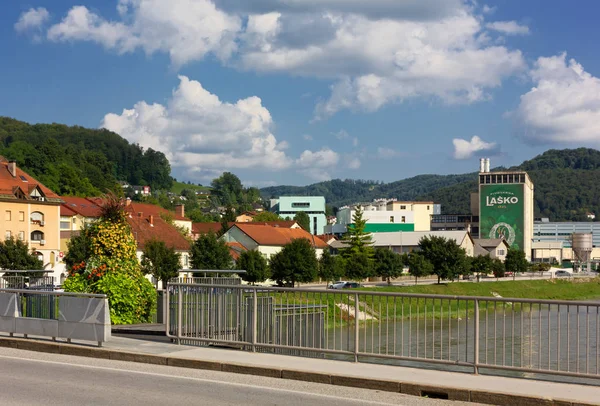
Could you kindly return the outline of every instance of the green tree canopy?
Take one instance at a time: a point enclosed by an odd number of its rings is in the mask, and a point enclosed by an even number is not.
[[[270,271],[266,260],[261,253],[255,250],[251,250],[249,251],[244,251],[241,253],[236,265],[237,270],[244,270],[247,272],[240,274],[241,278],[246,281],[252,283],[263,282],[270,278]]]
[[[349,278],[355,280],[362,280],[372,275],[373,271],[373,257],[374,253],[370,234],[365,231],[366,225],[366,221],[363,217],[363,212],[362,207],[357,206],[353,216],[353,224],[348,226],[347,232],[343,240],[348,246],[341,251],[341,255],[344,257],[346,265],[345,275]]]
[[[476,274],[478,282],[481,275],[487,275],[492,273],[493,263],[493,259],[488,255],[480,255],[472,259],[471,264],[471,271]]]
[[[428,236],[422,238],[419,242],[419,248],[422,253],[432,264],[434,268],[433,272],[438,278],[438,283],[443,279],[453,279],[464,272],[468,269],[465,250],[457,245],[455,241],[447,238],[436,236]]]
[[[413,252],[408,255],[407,263],[409,267],[409,273],[415,277],[415,285],[419,277],[427,276],[433,274],[434,269],[433,265],[422,253],[418,252]]]
[[[282,250],[271,258],[270,265],[273,279],[277,281],[279,285],[288,284],[294,287],[297,282],[305,283],[314,281],[317,277],[318,267],[318,263],[315,251],[311,243],[308,239],[301,238],[292,240],[292,242],[284,246]]]
[[[493,275],[497,278],[504,277],[506,272],[505,268],[505,264],[499,259],[495,257],[492,261],[491,271]]]
[[[311,232],[310,225],[310,218],[309,216],[306,212],[300,211],[295,214],[295,215],[293,219],[297,223],[306,231],[310,233]]]
[[[523,273],[527,272],[529,265],[525,255],[524,251],[512,248],[508,250],[504,263],[506,272],[510,272],[513,273],[513,276],[519,273]]]
[[[174,248],[167,246],[164,241],[156,240],[152,240],[146,243],[143,251],[141,264],[143,273],[152,275],[155,279],[158,290],[158,281],[161,281],[163,289],[165,289],[169,280],[178,276],[178,272],[181,267],[180,258],[180,254],[176,252]]]
[[[374,274],[385,279],[391,285],[391,278],[396,278],[402,275],[404,263],[403,263],[402,256],[397,254],[386,248],[378,248],[374,250]]]
[[[283,219],[275,213],[267,211],[263,211],[258,213],[254,216],[252,221],[255,222],[263,222],[276,221],[280,221]]]
[[[26,243],[12,237],[0,242],[0,269],[7,270],[43,270],[43,264],[41,260],[30,251]]]
[[[193,269],[210,270],[226,270],[231,269],[232,264],[232,260],[229,249],[225,241],[218,239],[215,233],[209,231],[209,233],[202,235],[192,244],[190,252],[191,264]]]
[[[319,277],[323,280],[327,282],[334,282],[341,279],[344,275],[345,267],[344,258],[340,256],[334,256],[326,249],[319,260]]]

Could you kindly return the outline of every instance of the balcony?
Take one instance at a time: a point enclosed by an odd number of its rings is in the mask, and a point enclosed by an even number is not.
[[[30,222],[32,225],[36,225],[42,227],[45,225],[44,218],[44,214],[40,212],[32,212],[30,218]]]

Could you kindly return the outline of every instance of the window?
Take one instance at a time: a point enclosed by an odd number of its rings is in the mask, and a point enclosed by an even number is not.
[[[389,222],[392,223],[394,223],[394,216],[390,216]]]
[[[401,222],[404,223],[406,222],[406,220],[405,216],[402,216],[401,218]]]
[[[295,202],[291,204],[292,207],[299,208],[308,208],[310,207],[310,203],[306,202]]]
[[[44,221],[44,217],[43,213],[36,211],[37,212],[32,212],[31,215],[30,219],[32,224],[37,224],[42,225],[40,224]]]
[[[402,210],[406,210],[406,205],[401,205],[400,208]]]
[[[6,210],[5,213],[5,220],[7,221],[11,221],[11,212],[10,210]]]
[[[68,220],[64,221],[61,221],[60,224],[60,229],[63,230],[70,230],[70,228],[71,222]]]
[[[21,222],[25,221],[25,213],[24,211],[20,211],[19,214],[19,221]]]
[[[505,255],[505,251],[502,249],[498,249],[497,251],[497,255],[499,256],[503,256]]]
[[[25,232],[23,231],[19,231],[18,238],[19,240],[24,241],[25,237]]]
[[[44,233],[38,230],[31,232],[31,236],[30,240],[38,242],[44,240]]]
[[[430,205],[427,205],[427,210],[430,210]]]
[[[12,236],[12,232],[10,231],[6,231],[5,235],[5,239],[10,239]]]
[[[187,254],[183,256],[184,258],[184,266],[188,266],[189,262],[189,258]]]

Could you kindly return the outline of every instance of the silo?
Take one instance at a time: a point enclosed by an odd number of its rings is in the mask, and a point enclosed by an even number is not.
[[[590,262],[593,246],[591,233],[572,233],[572,247],[575,257],[578,261],[580,265],[584,263],[587,265],[587,270],[590,271]]]
[[[485,171],[485,160],[484,158],[480,158],[480,167],[479,171],[480,173],[484,173]]]

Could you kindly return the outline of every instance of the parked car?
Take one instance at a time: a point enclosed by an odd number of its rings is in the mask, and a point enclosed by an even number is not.
[[[362,286],[359,283],[355,282],[346,282],[344,286],[341,288],[346,289],[355,288],[359,288]]]
[[[338,281],[333,283],[328,286],[329,289],[342,289],[347,282],[345,281]]]
[[[555,277],[570,277],[572,276],[570,272],[562,270],[559,270],[555,272]]]

